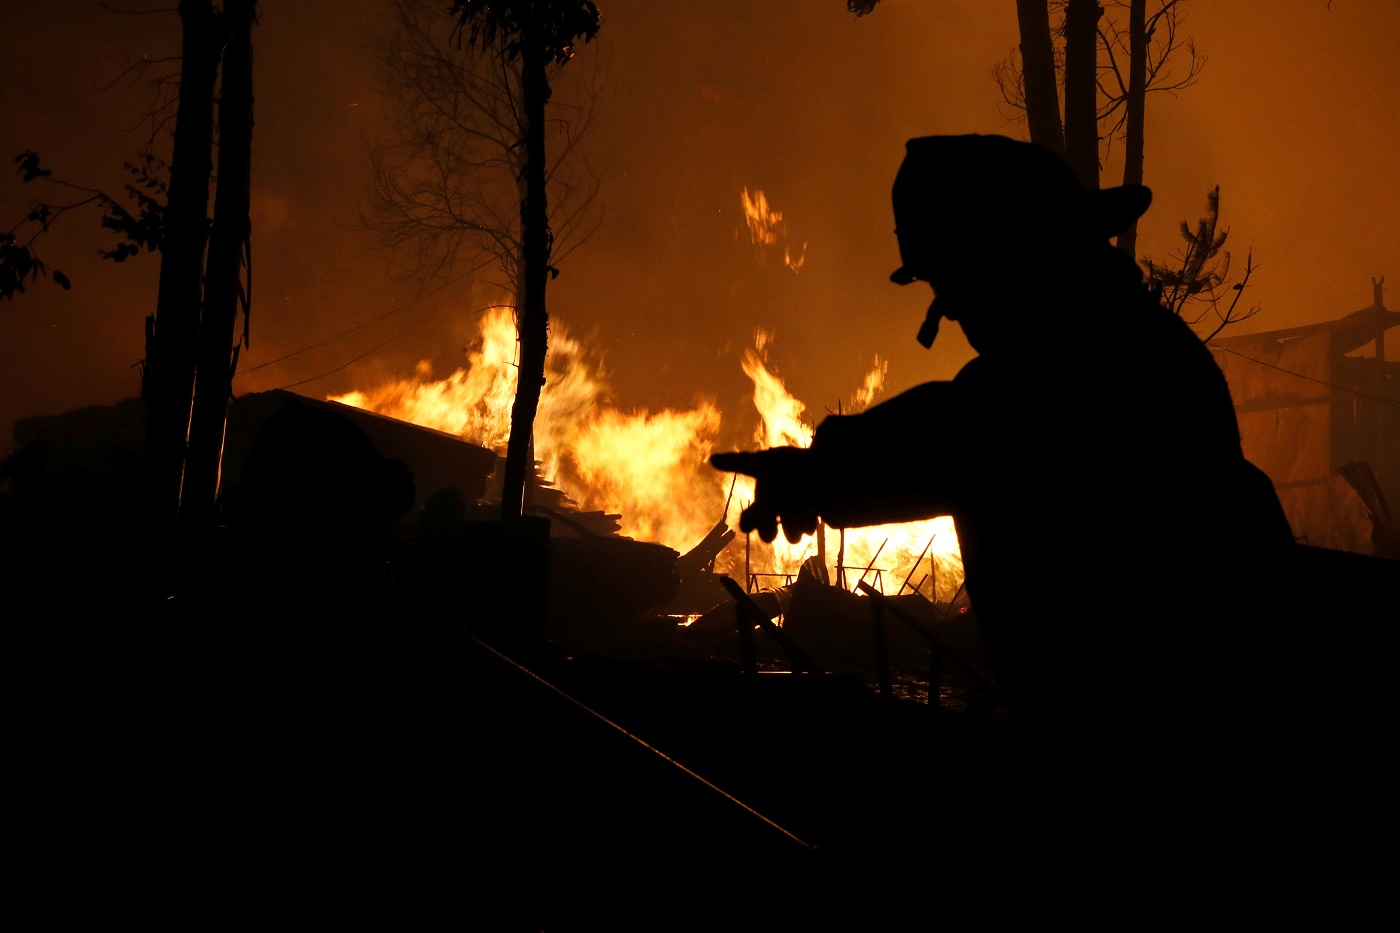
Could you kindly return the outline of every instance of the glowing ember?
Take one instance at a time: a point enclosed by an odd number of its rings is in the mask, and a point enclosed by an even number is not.
[[[557,486],[584,509],[620,514],[623,534],[687,551],[701,540],[718,519],[735,478],[717,473],[706,464],[721,428],[721,414],[711,400],[700,399],[692,409],[624,412],[606,403],[610,393],[602,365],[555,319],[534,436],[541,477]],[[427,362],[420,363],[414,377],[332,399],[456,435],[504,455],[516,378],[514,321],[510,308],[496,308],[481,317],[481,341],[468,353],[467,365],[436,381]],[[961,562],[950,518],[846,531],[843,561],[847,587],[852,589],[870,564],[876,565],[864,578],[890,594],[907,578],[927,596],[950,600],[962,577]],[[813,432],[802,403],[790,395],[767,361],[768,333],[760,330],[740,363],[754,385],[754,401],[760,420],[754,435],[755,446],[810,446]],[[817,552],[814,538],[805,537],[793,545],[781,537],[771,545],[749,541],[748,564],[752,572],[795,575],[803,561]],[[843,410],[856,413],[874,402],[882,390],[888,364],[878,359]],[[718,558],[715,569],[741,579],[746,565],[745,543],[739,541]],[[733,528],[753,493],[752,479],[739,476],[725,519]],[[828,528],[826,535],[827,574],[836,581],[841,534]]]
[[[804,241],[801,245],[797,254],[793,254],[791,245],[784,247],[784,261],[787,266],[795,272],[800,270],[805,261],[805,254],[807,243]]]
[[[781,212],[771,211],[763,191],[757,189],[752,197],[746,187],[741,191],[741,200],[750,232],[752,242],[758,245],[772,245],[777,242],[779,229],[782,219]]]
[[[790,238],[781,212],[772,210],[763,191],[756,189],[752,195],[746,187],[741,192],[741,201],[752,242],[759,247],[774,246],[782,239],[784,264],[795,273],[804,265],[807,244],[804,240],[799,246],[794,246]]]

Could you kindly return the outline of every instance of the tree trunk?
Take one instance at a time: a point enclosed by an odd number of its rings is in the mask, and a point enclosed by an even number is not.
[[[1129,81],[1126,103],[1126,118],[1123,183],[1138,185],[1142,184],[1144,164],[1145,107],[1147,42],[1145,9],[1146,0],[1131,0],[1129,15]],[[1118,236],[1117,246],[1135,258],[1137,225],[1136,219]]]
[[[151,517],[156,535],[164,537],[174,531],[177,518],[195,373],[198,325],[202,302],[202,277],[208,229],[209,182],[212,170],[212,128],[214,91],[218,60],[216,17],[208,0],[181,0],[179,7],[183,33],[181,74],[154,327],[147,360],[147,452]]]
[[[1064,156],[1064,139],[1061,127],[1059,97],[1047,0],[1017,0],[1017,7],[1022,65],[1022,75],[1028,127],[1032,141]]]
[[[1097,22],[1103,11],[1095,0],[1069,0],[1065,17],[1065,111],[1064,128],[1066,160],[1085,189],[1098,189],[1097,51],[1098,47]]]
[[[523,513],[525,484],[532,468],[532,431],[544,378],[548,323],[545,292],[550,270],[551,238],[547,215],[544,127],[545,106],[551,94],[546,69],[549,60],[541,43],[526,35],[521,45],[525,162],[521,178],[522,264],[522,303],[517,309],[520,348],[517,387],[512,409],[511,427],[503,478],[502,515],[504,520],[519,519]]]
[[[253,113],[251,28],[255,15],[255,0],[228,0],[225,6],[225,29],[230,38],[225,49],[219,85],[219,146],[217,184],[207,266],[204,307],[199,333],[198,364],[189,434],[189,447],[181,499],[180,524],[185,533],[197,535],[213,526],[228,405],[237,353],[234,332],[240,300],[247,315],[249,295],[243,290],[241,277],[246,249],[250,249],[250,184]]]

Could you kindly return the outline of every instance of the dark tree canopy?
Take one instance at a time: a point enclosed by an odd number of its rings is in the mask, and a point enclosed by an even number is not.
[[[588,0],[454,0],[451,12],[474,45],[490,45],[501,37],[508,57],[517,58],[528,44],[541,49],[556,63],[561,64],[571,58],[577,38],[587,42],[594,38],[601,24],[596,4]]]

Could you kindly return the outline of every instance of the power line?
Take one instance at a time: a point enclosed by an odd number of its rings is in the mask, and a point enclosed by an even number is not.
[[[321,341],[298,349],[279,357],[242,370],[235,374],[235,379],[268,366],[281,362],[314,349],[324,348],[386,319],[434,295],[474,274],[487,264],[481,263],[470,268],[460,275],[443,282],[440,286],[417,296],[377,316]],[[420,323],[438,312],[434,311],[419,321]],[[414,324],[399,333],[404,333],[418,325]],[[344,365],[354,362],[363,357],[357,357]],[[387,341],[374,349],[378,349],[391,341]]]
[[[432,294],[428,293],[417,297],[376,317],[361,323],[349,329],[315,344],[308,345],[279,357],[242,370],[235,375],[235,379],[271,365],[281,362],[313,349],[325,347],[383,320],[388,317],[415,304]]]
[[[278,387],[280,389],[288,389],[319,380],[342,370],[375,352],[417,327],[438,313],[443,308],[439,307],[377,345],[352,358],[339,366],[315,376],[306,378],[290,384]],[[494,304],[485,306],[472,312],[474,314],[480,314],[488,310],[513,306],[507,305]]]
[[[1255,363],[1298,378],[1339,391],[1376,401],[1389,406],[1400,408],[1400,401],[1390,398],[1369,393],[1317,379],[1247,355],[1220,345],[1214,342],[1209,342],[1211,347]]]

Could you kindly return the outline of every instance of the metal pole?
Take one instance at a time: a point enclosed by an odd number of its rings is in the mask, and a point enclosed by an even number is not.
[[[913,573],[917,568],[925,555],[929,552],[932,542],[936,537],[936,532],[929,540],[919,557],[909,571],[896,594],[897,595],[902,594],[904,588],[908,583]]]
[[[846,589],[845,564],[844,566],[845,552],[845,539],[846,533],[843,527],[839,532],[839,544],[837,560],[837,571],[838,585],[844,590]]]
[[[752,586],[753,578],[751,570],[751,552],[752,530],[746,536],[745,569],[745,576],[747,592],[752,592]]]
[[[874,566],[875,562],[878,558],[884,547],[888,542],[888,537],[882,543],[880,547],[872,558],[870,564],[866,567],[856,585],[858,589],[864,581],[866,576]]]

